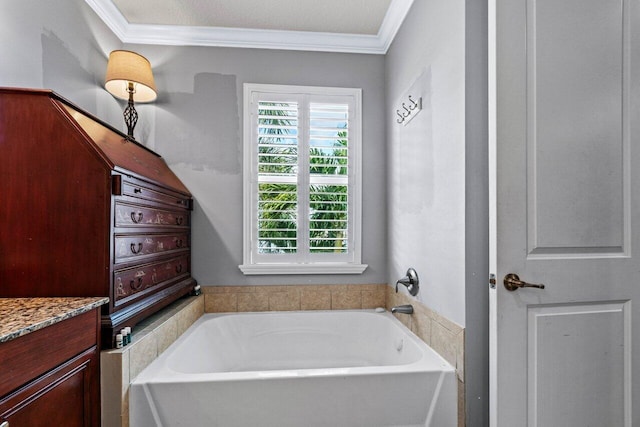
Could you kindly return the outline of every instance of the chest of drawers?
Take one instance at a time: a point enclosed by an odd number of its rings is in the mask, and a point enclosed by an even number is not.
[[[101,309],[102,346],[107,349],[114,345],[115,334],[124,326],[131,326],[192,290],[197,282],[191,277],[191,212],[193,204],[192,195],[159,155],[50,91],[0,88],[0,178],[5,206],[0,213],[0,297],[105,296],[111,301]]]
[[[176,287],[181,289],[186,281],[192,287],[194,282],[190,275],[190,214],[192,199],[184,194],[178,193],[129,175],[114,174],[112,186],[113,212],[112,235],[112,261],[111,276],[113,305],[115,310],[113,317],[117,320],[119,308],[140,301],[152,302],[167,293],[172,293]],[[121,322],[115,322],[123,326],[125,321]]]

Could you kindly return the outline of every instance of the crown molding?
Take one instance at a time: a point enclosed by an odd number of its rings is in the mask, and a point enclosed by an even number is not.
[[[121,13],[111,0],[84,0],[123,43],[181,46],[208,46],[311,51],[376,54],[385,54],[399,29],[414,0],[393,0],[377,35],[347,34],[294,31],[264,30],[214,27],[197,27],[166,25],[145,25],[128,23]]]

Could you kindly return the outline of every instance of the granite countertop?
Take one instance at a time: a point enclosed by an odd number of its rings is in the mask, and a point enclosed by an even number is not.
[[[86,312],[107,303],[109,299],[105,297],[53,297],[51,298],[0,298],[0,343],[12,340],[19,337]]]

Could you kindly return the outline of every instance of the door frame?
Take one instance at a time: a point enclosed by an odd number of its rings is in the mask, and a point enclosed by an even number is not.
[[[487,40],[488,46],[488,140],[489,232],[489,271],[493,281],[489,287],[489,404],[489,426],[497,427],[498,390],[497,371],[497,280],[495,276],[497,272],[497,66],[496,57],[497,45],[497,21],[496,17],[497,5],[497,0],[488,0],[488,35]]]

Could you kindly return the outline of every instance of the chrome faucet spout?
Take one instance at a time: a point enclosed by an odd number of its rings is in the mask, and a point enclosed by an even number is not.
[[[407,305],[403,305],[392,307],[391,312],[394,313],[413,314],[414,310],[412,305],[410,304],[405,304]]]

